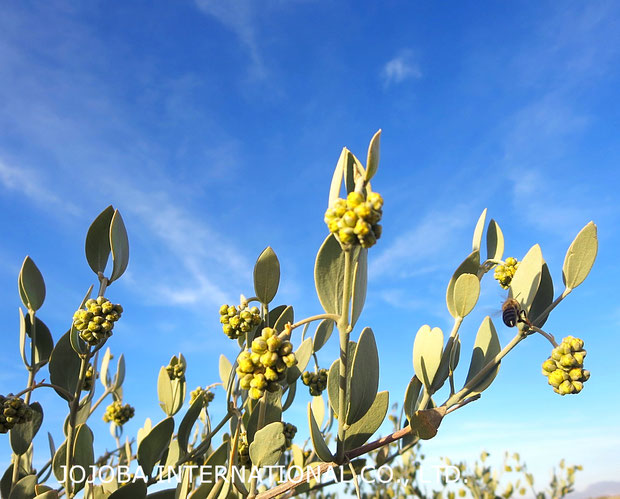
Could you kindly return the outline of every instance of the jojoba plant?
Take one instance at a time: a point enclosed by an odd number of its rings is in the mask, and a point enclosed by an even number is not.
[[[220,381],[191,392],[187,406],[186,372],[191,368],[182,354],[176,355],[159,372],[156,389],[164,418],[147,419],[135,437],[122,440],[124,424],[134,415],[134,408],[123,401],[124,357],[119,355],[114,375],[111,371],[113,331],[124,309],[106,297],[109,286],[122,276],[129,262],[128,236],[120,212],[109,206],[92,223],[86,237],[86,260],[99,281],[96,296],[91,285],[69,323],[69,331],[55,339],[37,314],[45,299],[45,281],[30,256],[24,260],[17,283],[24,310],[19,310],[20,351],[28,376],[27,386],[17,393],[1,395],[0,431],[8,434],[13,460],[0,481],[1,498],[108,498],[268,498],[299,493],[322,494],[321,474],[336,469],[345,471],[359,496],[359,470],[370,456],[382,463],[403,459],[419,441],[433,439],[443,418],[479,398],[496,377],[503,358],[521,342],[534,335],[541,335],[553,345],[551,356],[543,363],[543,373],[558,394],[578,394],[590,374],[584,367],[583,341],[568,335],[558,346],[553,335],[541,329],[552,311],[587,277],[597,254],[596,226],[589,222],[570,245],[563,266],[564,289],[556,298],[550,272],[537,244],[519,261],[512,257],[503,260],[504,237],[497,221],[486,222],[486,209],[476,224],[471,252],[457,268],[447,286],[446,305],[455,323],[446,337],[440,328],[422,324],[413,340],[413,367],[394,432],[368,444],[387,416],[390,399],[388,391],[379,391],[379,356],[372,328],[357,326],[366,299],[368,254],[381,238],[384,199],[370,187],[379,165],[380,130],[371,139],[365,165],[344,147],[331,180],[325,219],[328,234],[317,254],[314,273],[317,294],[323,310],[311,317],[296,319],[292,305],[274,305],[280,281],[280,263],[272,248],[265,249],[255,263],[253,297],[240,296],[239,304],[223,304],[218,312],[222,331],[240,350],[232,362],[222,355],[219,360]],[[467,318],[479,300],[480,282],[490,270],[509,294],[502,320],[516,331],[512,340],[502,347],[493,320],[486,316],[479,326],[464,386],[456,387],[454,373],[459,366],[462,330],[473,333]],[[32,399],[41,388],[52,389],[68,404],[64,428],[50,436],[50,459],[40,470],[33,469],[33,439],[43,424],[43,407]],[[110,423],[112,448],[96,458],[89,421],[93,416]],[[307,410],[309,440],[296,442],[297,427],[282,418],[295,402],[304,403],[311,397]],[[321,350],[328,341],[338,341],[340,354],[336,359],[327,359]],[[225,411],[221,420],[212,420],[208,406],[219,402]],[[219,330],[217,309],[212,311],[213,331]],[[123,467],[132,471],[124,481],[117,473]],[[194,468],[212,470],[208,480]],[[178,485],[161,490],[174,477]],[[481,241],[486,227],[485,258]],[[107,400],[104,414],[97,408]],[[110,275],[104,274],[111,256]]]

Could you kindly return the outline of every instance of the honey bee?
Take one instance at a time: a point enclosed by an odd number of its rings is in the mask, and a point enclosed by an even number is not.
[[[520,322],[532,327],[531,322],[527,318],[525,311],[521,309],[519,302],[513,298],[508,297],[502,306],[502,319],[504,323],[507,327],[514,327]]]

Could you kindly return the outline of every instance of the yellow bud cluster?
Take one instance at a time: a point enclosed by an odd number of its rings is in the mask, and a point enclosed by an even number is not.
[[[283,423],[284,427],[283,431],[285,438],[285,448],[287,449],[291,447],[292,443],[293,440],[297,432],[297,427],[290,423]]]
[[[223,332],[231,339],[236,339],[248,332],[261,323],[260,310],[256,307],[243,307],[230,306],[225,304],[220,307],[220,321],[222,325]]]
[[[297,362],[290,339],[290,326],[287,325],[284,331],[278,334],[275,329],[267,327],[262,330],[261,334],[252,341],[251,348],[240,353],[237,360],[238,365],[236,369],[240,382],[240,388],[249,391],[249,397],[253,399],[260,399],[263,395],[265,390],[272,392],[277,391],[280,383],[285,380],[287,369],[294,366]]]
[[[135,411],[133,407],[128,404],[122,405],[120,401],[115,401],[107,407],[103,419],[104,422],[112,422],[119,426],[121,426],[130,420],[134,415]]]
[[[328,371],[325,369],[319,369],[319,371],[314,373],[307,371],[304,372],[301,377],[303,384],[309,387],[310,394],[313,396],[319,396],[327,386]]]
[[[378,223],[381,219],[383,202],[381,195],[375,192],[369,193],[366,199],[361,193],[355,191],[348,194],[347,199],[338,198],[330,208],[326,211],[324,219],[330,232],[336,235],[343,245],[360,245],[365,248],[373,246],[380,237],[382,232],[382,226]]]
[[[518,267],[519,263],[516,258],[511,257],[507,257],[503,265],[499,265],[495,268],[494,277],[504,289],[507,289],[510,285],[513,278]]]
[[[251,461],[249,451],[249,446],[247,438],[247,433],[243,432],[239,435],[238,448],[238,453],[239,465],[243,467],[250,468],[252,464]]]
[[[83,309],[76,311],[73,317],[73,325],[80,333],[81,338],[91,345],[96,345],[111,336],[114,323],[119,320],[123,311],[122,306],[118,304],[114,305],[104,297],[101,296],[96,299],[90,299],[86,301]]]
[[[583,369],[583,362],[587,352],[583,348],[584,344],[583,340],[568,335],[560,344],[552,350],[552,354],[542,365],[542,373],[548,378],[548,382],[553,388],[555,392],[562,395],[579,393],[583,387],[583,383],[589,379],[590,375],[589,371]]]
[[[84,382],[82,388],[83,391],[89,391],[92,389],[96,376],[94,372],[93,364],[89,364],[89,365],[86,372]]]
[[[33,410],[20,398],[9,395],[8,397],[0,396],[0,433],[6,433],[16,425],[17,425],[31,421],[33,416]]]
[[[168,366],[166,366],[166,370],[171,381],[176,379],[183,380],[185,379],[186,364],[182,358],[178,358],[177,356],[173,356]]]
[[[201,387],[197,387],[194,391],[190,392],[190,405],[192,405],[195,400],[201,395],[203,395],[203,401],[204,407],[208,407],[209,403],[214,399],[214,393],[208,390]]]

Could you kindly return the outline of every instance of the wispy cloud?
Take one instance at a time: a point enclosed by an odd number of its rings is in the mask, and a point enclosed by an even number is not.
[[[8,165],[4,161],[0,160],[0,183],[7,189],[14,191],[27,197],[38,204],[60,208],[64,214],[74,215],[78,215],[82,212],[76,205],[62,198],[45,187],[46,183],[43,172],[32,169],[20,168]]]
[[[258,3],[252,0],[196,0],[196,4],[201,11],[206,14],[212,16],[228,28],[235,33],[248,52],[251,62],[251,75],[258,79],[264,79],[267,75],[267,70],[259,46],[256,29],[256,11]]]
[[[469,227],[474,216],[471,207],[460,205],[448,211],[434,211],[429,213],[421,220],[419,224],[404,232],[398,237],[377,256],[373,260],[369,267],[373,279],[383,275],[389,275],[399,277],[408,277],[436,270],[434,266],[429,267],[427,263],[431,256],[437,262],[441,261],[440,255],[450,250],[453,241],[457,232]]]
[[[401,51],[393,58],[388,61],[382,68],[380,75],[385,87],[395,84],[399,84],[408,79],[418,79],[422,77],[422,73],[418,65],[415,61],[411,50],[406,49]]]

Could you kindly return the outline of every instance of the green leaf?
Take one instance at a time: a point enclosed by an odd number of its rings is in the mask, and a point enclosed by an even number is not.
[[[504,238],[500,227],[494,219],[491,219],[487,229],[487,259],[501,260],[504,250]]]
[[[597,255],[598,248],[597,231],[597,227],[593,222],[589,222],[577,235],[571,244],[566,255],[563,266],[563,281],[567,289],[573,289],[580,285],[587,277],[593,265]]]
[[[161,367],[158,378],[158,396],[161,409],[169,416],[173,416],[181,409],[186,395],[186,384],[185,380],[179,379],[171,380],[165,367]]]
[[[249,448],[250,457],[253,465],[259,468],[266,466],[273,466],[278,462],[284,449],[286,440],[283,431],[284,427],[281,422],[272,422],[256,432],[255,437]]]
[[[219,374],[224,390],[227,388],[229,380],[230,375],[232,371],[232,365],[230,361],[221,353],[219,360]]]
[[[313,342],[311,338],[307,338],[304,341],[296,351],[295,354],[297,360],[297,364],[287,370],[287,382],[289,385],[294,383],[299,378],[306,367],[312,355],[312,344]]]
[[[227,461],[229,453],[230,447],[230,443],[227,439],[216,449],[211,453],[205,461],[204,466],[207,467],[211,467],[211,469],[215,469],[215,466],[224,465]]]
[[[109,280],[109,284],[122,276],[128,266],[129,258],[129,243],[126,229],[121,215],[119,211],[115,210],[114,214],[110,223],[110,230],[109,234],[111,251],[113,262],[113,269]]]
[[[530,249],[521,262],[520,262],[510,285],[509,296],[517,300],[524,311],[529,315],[529,309],[535,297],[541,279],[542,267],[544,263],[540,246],[537,244]]]
[[[314,272],[316,288],[319,300],[324,309],[327,313],[340,315],[342,311],[342,300],[344,284],[345,254],[336,238],[330,233],[323,243],[317,254]],[[355,312],[359,317],[364,303],[367,274],[365,261],[366,257],[362,256],[362,263],[359,267],[357,263],[360,259],[361,247],[355,247],[352,251],[351,265],[354,270],[352,288],[358,295]]]
[[[351,311],[350,318],[351,327],[354,327],[363,310],[367,293],[367,259],[368,250],[365,248],[360,248],[357,260],[354,264],[354,277],[352,293]]]
[[[454,302],[454,287],[458,278],[464,273],[477,274],[480,264],[480,254],[478,250],[474,251],[462,262],[454,273],[448,285],[446,296],[447,307],[449,312],[455,319],[458,315]]]
[[[112,381],[111,377],[108,376],[109,363],[112,358],[111,349],[108,347],[105,352],[101,363],[100,372],[99,376],[104,387],[107,388],[111,385]]]
[[[344,169],[344,174],[345,186],[347,194],[355,190],[355,182],[357,177],[361,172],[364,176],[364,169],[359,160],[354,154],[347,150],[346,163]]]
[[[311,403],[313,412],[315,416],[318,426],[321,427],[323,423],[325,414],[325,406],[324,401],[322,395],[314,396],[313,395]]]
[[[142,468],[145,474],[150,475],[154,466],[162,457],[164,453],[169,447],[174,427],[174,421],[172,417],[168,417],[159,423],[149,432],[147,436],[143,438],[138,447],[137,456],[138,462]]]
[[[308,415],[311,438],[316,455],[324,462],[329,462],[333,461],[333,456],[327,445],[314,417],[310,403],[308,403]]]
[[[54,347],[52,335],[44,322],[37,317],[35,317],[36,332],[35,345],[35,363],[38,364],[43,365],[47,363]],[[25,325],[25,332],[32,340],[32,331],[30,317],[29,314],[24,317]]]
[[[329,369],[328,376],[328,384],[327,388],[330,406],[335,414],[339,414],[339,398],[338,394],[341,381],[339,372],[340,366],[340,360],[336,359]],[[351,373],[354,356],[356,348],[356,343],[352,341],[349,341],[347,359],[348,366],[347,369],[347,373]],[[350,381],[351,377],[349,375],[347,391],[347,394],[350,394]]]
[[[290,408],[295,398],[296,392],[297,382],[294,382],[294,383],[288,386],[287,397],[285,402],[282,407],[283,412]]]
[[[254,269],[254,286],[256,295],[263,304],[268,304],[272,301],[276,294],[279,286],[280,276],[280,265],[277,256],[271,247],[267,247],[257,259]]]
[[[330,337],[334,328],[335,322],[330,319],[324,319],[318,325],[314,336],[313,343],[313,351],[317,352],[326,344]]]
[[[18,455],[24,454],[27,452],[34,437],[40,428],[43,420],[43,410],[41,406],[37,401],[29,405],[33,412],[33,416],[30,422],[15,425],[10,431],[10,443],[14,453]]]
[[[330,187],[328,203],[328,208],[332,207],[336,200],[339,197],[342,184],[345,165],[347,161],[348,152],[348,148],[343,148],[333,174],[331,183]]]
[[[77,354],[72,348],[70,340],[70,330],[60,338],[52,352],[49,363],[50,379],[51,383],[65,389],[70,393],[75,393],[78,381],[81,362]],[[66,400],[69,400],[63,392],[57,390],[57,393]]]
[[[389,394],[387,390],[377,393],[376,397],[371,406],[368,410],[360,419],[350,426],[346,433],[345,442],[345,449],[350,450],[359,447],[369,440],[372,436],[380,427],[386,416],[389,404]]]
[[[372,405],[377,394],[379,378],[379,359],[375,340],[373,332],[371,328],[365,328],[362,332],[356,347],[351,372],[350,403],[345,418],[346,424],[350,425],[362,418]]]
[[[480,282],[478,278],[475,274],[465,273],[459,276],[456,281],[454,287],[454,299],[453,297],[454,311],[457,313],[458,317],[464,318],[473,310],[478,300],[480,292]]]
[[[276,331],[281,332],[284,330],[284,327],[289,321],[292,325],[294,322],[294,311],[292,306],[287,306],[272,326]]]
[[[62,480],[65,475],[64,468],[63,468],[66,464],[66,439],[56,451],[54,454],[52,462],[52,467],[53,473],[59,483],[63,483]]]
[[[12,480],[13,464],[11,464],[6,470],[3,475],[0,481],[0,498],[5,499],[9,497],[12,484]],[[27,476],[27,474],[20,465],[18,476],[18,481],[23,477]]]
[[[136,480],[138,481],[128,483],[120,487],[120,488],[110,495],[108,499],[145,499],[147,494],[147,487],[145,482],[141,480]]]
[[[404,402],[403,407],[405,415],[410,421],[418,407],[418,402],[422,388],[422,382],[414,375],[408,385],[406,390]]]
[[[73,452],[73,462],[75,466],[78,466],[86,470],[86,476],[88,476],[91,467],[95,461],[93,445],[94,435],[88,426],[84,423],[77,426],[76,428]],[[85,480],[80,482],[74,483],[74,491],[76,492],[82,489],[85,484]]]
[[[47,490],[35,496],[35,499],[58,499],[59,497],[58,492],[55,490]]]
[[[113,207],[110,205],[100,213],[91,225],[86,236],[85,251],[87,260],[89,265],[95,274],[104,273],[111,250],[110,245],[110,227],[111,221],[115,212]]]
[[[42,305],[45,299],[46,291],[44,280],[41,273],[31,258],[28,255],[24,260],[18,278],[18,288],[20,292],[20,296],[25,307],[31,310],[37,311]]]
[[[367,159],[365,176],[365,180],[367,181],[371,180],[376,173],[378,169],[379,162],[380,156],[380,143],[381,129],[379,129],[372,138],[369,145]]]
[[[410,422],[412,431],[418,435],[421,440],[429,440],[435,436],[443,418],[446,413],[446,406],[441,407],[417,411]]]
[[[282,393],[280,389],[275,392],[266,392],[264,402],[266,404],[263,425],[281,421],[282,417],[282,406],[281,401]],[[253,442],[257,433],[259,416],[259,406],[257,405],[251,414],[247,426],[247,438],[249,443]]]
[[[193,402],[183,418],[180,424],[178,431],[177,438],[179,446],[183,454],[189,452],[188,445],[190,434],[193,427],[197,420],[204,405],[204,398],[201,393]]]
[[[547,264],[545,262],[542,267],[541,278],[539,285],[528,314],[531,321],[536,327],[541,328],[548,318],[548,314],[544,316],[540,315],[553,303],[554,293],[552,278]]]
[[[501,347],[497,333],[492,320],[487,315],[481,324],[476,337],[468,374],[464,385],[471,389],[470,395],[482,392],[492,383],[499,369],[499,364],[489,372],[487,376],[474,386],[470,386],[473,379],[482,369],[500,353]]]
[[[85,341],[82,340],[80,336],[80,331],[72,324],[70,330],[70,339],[71,345],[75,352],[79,355],[86,354],[88,351],[88,347]],[[92,292],[93,286],[92,284],[87,291],[85,295],[78,308],[78,310],[82,309],[89,298],[90,298]]]
[[[413,355],[413,359],[414,371],[416,375],[422,382],[427,390],[430,391],[436,374],[439,368],[441,362],[443,349],[443,333],[440,328],[436,327],[432,329],[428,325],[424,325],[417,332],[414,340]]]
[[[35,486],[37,482],[37,478],[36,475],[27,475],[19,480],[15,485],[11,491],[8,499],[30,499],[35,497]]]
[[[481,247],[481,243],[484,230],[485,222],[486,221],[487,209],[485,208],[481,214],[478,220],[474,231],[472,243],[472,251],[479,251]]]
[[[434,393],[442,387],[449,375],[451,368],[451,360],[453,359],[455,346],[459,349],[459,345],[454,343],[456,337],[450,337],[447,342],[446,346],[443,350],[439,367],[433,381],[430,393]]]

